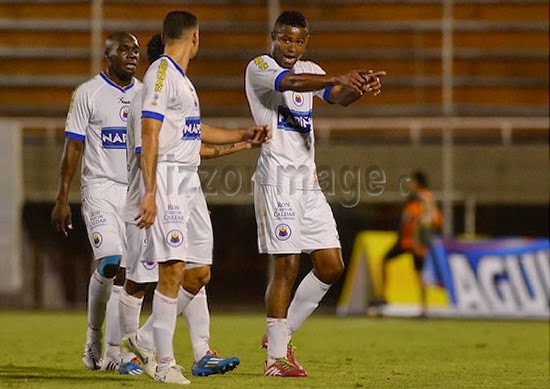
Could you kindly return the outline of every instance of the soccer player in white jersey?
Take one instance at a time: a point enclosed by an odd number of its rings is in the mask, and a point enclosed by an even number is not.
[[[194,87],[186,74],[189,62],[197,53],[199,45],[198,22],[196,16],[184,11],[172,11],[166,15],[163,23],[164,55],[150,66],[144,78],[142,105],[142,141],[141,168],[144,185],[140,211],[136,218],[139,227],[147,228],[147,245],[143,256],[159,265],[159,277],[153,300],[153,323],[154,343],[159,357],[154,379],[161,382],[181,384],[189,384],[174,361],[173,338],[176,322],[177,305],[185,306],[178,299],[178,293],[188,267],[198,265],[192,279],[186,282],[185,296],[189,302],[210,279],[210,266],[212,262],[212,228],[197,170],[200,163],[201,127],[199,100]],[[217,139],[221,143],[254,139],[258,133],[266,133],[266,126],[256,126],[245,130],[230,132],[215,128],[210,129],[216,139],[204,139],[210,143]],[[232,139],[218,139],[220,131],[230,134]]]
[[[83,154],[81,177],[82,211],[94,257],[100,263],[91,276],[88,291],[88,326],[83,361],[88,369],[115,370],[119,368],[120,360],[119,344],[121,339],[118,312],[118,301],[124,273],[119,270],[125,233],[122,215],[127,189],[127,178],[125,145],[127,112],[132,99],[141,88],[141,84],[134,76],[139,60],[139,44],[134,36],[125,32],[110,34],[106,41],[105,55],[108,69],[78,87],[72,97],[65,127],[65,144],[62,158],[57,199],[52,214],[52,222],[58,231],[67,236],[72,226],[72,217],[68,200],[70,185],[80,158]],[[101,358],[102,326],[106,315],[105,356]],[[120,282],[113,286],[115,275]]]
[[[141,150],[141,91],[132,102],[128,116],[127,133],[128,191],[124,216],[126,224],[126,280],[120,298],[120,308],[121,330],[125,337],[122,342],[124,350],[136,350],[142,361],[142,366],[148,375],[154,376],[156,365],[151,317],[138,332],[140,311],[146,289],[158,281],[158,268],[156,263],[147,261],[143,257],[143,252],[146,246],[146,231],[138,228],[134,219],[140,209],[140,189],[142,182],[139,166]],[[222,374],[236,367],[240,361],[236,358],[222,359],[209,349],[209,314],[205,286],[199,292],[183,310],[187,323],[194,353],[194,362],[191,370],[193,375],[205,376],[215,374]],[[201,143],[200,158],[213,158],[251,148],[251,142],[240,142],[222,145]],[[147,44],[147,55],[150,63],[154,62],[162,55],[164,48],[160,34],[155,34]],[[180,290],[182,304],[186,304],[187,299],[185,290],[194,288],[186,283],[194,280],[193,273],[202,269],[191,265],[191,269],[187,268],[184,277],[183,285]],[[207,126],[201,130],[203,138],[208,138],[210,128]],[[123,361],[130,361],[134,353],[123,353]],[[230,130],[227,135],[233,136],[234,132]],[[176,313],[181,314],[181,306]]]
[[[247,66],[245,77],[246,94],[252,114],[257,124],[267,124],[272,128],[273,137],[269,144],[263,145],[254,176],[254,196],[259,252],[274,255],[274,270],[266,291],[267,332],[262,341],[263,347],[267,347],[267,360],[264,369],[265,376],[304,377],[308,374],[296,360],[290,342],[291,336],[317,307],[322,298],[344,270],[338,234],[332,211],[318,185],[314,157],[314,138],[312,112],[314,97],[345,106],[357,100],[367,92],[379,94],[381,86],[379,79],[386,72],[354,71],[341,75],[327,75],[318,64],[308,61],[301,61],[309,36],[308,22],[302,13],[295,11],[285,11],[278,17],[271,35],[271,53],[254,58]],[[292,289],[298,273],[301,252],[309,254],[314,268],[300,283],[291,302]]]

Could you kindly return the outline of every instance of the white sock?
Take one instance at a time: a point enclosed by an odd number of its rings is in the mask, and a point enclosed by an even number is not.
[[[173,337],[176,325],[177,299],[168,297],[155,290],[153,301],[153,325],[154,341],[157,349],[158,361],[158,365],[157,369],[161,370],[175,361],[173,346]]]
[[[144,324],[137,332],[137,342],[139,346],[145,348],[149,350],[153,350],[155,346],[154,341],[153,329],[153,325],[154,321],[153,315],[152,313]]]
[[[111,289],[113,284],[114,279],[109,279],[102,276],[96,271],[91,275],[88,290],[88,304],[87,308],[88,314],[88,323],[89,329],[87,333],[87,343],[97,341],[97,337],[101,338],[101,331],[105,316],[106,305],[111,293]]]
[[[292,300],[287,313],[288,327],[291,335],[297,330],[319,305],[319,303],[328,291],[331,285],[322,282],[311,272],[306,275],[298,287]]]
[[[139,327],[139,321],[143,298],[144,297],[139,298],[129,295],[123,288],[120,295],[119,310],[120,329],[123,337],[136,333]],[[122,351],[122,364],[126,363],[132,360],[135,356],[132,352]]]
[[[287,319],[267,317],[267,326],[268,348],[268,360],[267,362],[268,366],[275,362],[275,360],[282,358],[286,358],[287,350],[287,345],[290,340],[290,333],[287,324]]]
[[[120,295],[119,312],[121,333],[123,337],[132,334],[138,330],[139,326],[139,320],[143,301],[143,297],[139,298],[130,295],[123,289]]]
[[[110,356],[114,358],[120,358],[120,351],[119,347],[122,339],[121,334],[119,314],[120,296],[123,286],[113,285],[112,288],[111,295],[107,303],[105,324],[105,341],[106,345],[105,352],[105,356]]]
[[[187,291],[182,287],[180,286],[178,293],[177,302],[177,315],[183,314],[186,307],[194,298],[196,296]]]
[[[194,354],[194,360],[198,361],[210,350],[209,343],[209,339],[210,319],[207,300],[206,290],[204,286],[203,286],[186,307],[183,313],[187,323],[191,342]]]

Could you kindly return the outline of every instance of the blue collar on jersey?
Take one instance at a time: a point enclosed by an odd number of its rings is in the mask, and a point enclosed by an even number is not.
[[[166,55],[163,55],[159,58],[165,58],[169,60],[171,60],[170,61],[178,71],[179,72],[185,77],[186,77],[185,73],[181,68],[170,56]]]
[[[102,72],[100,74],[101,77],[104,81],[118,90],[124,92],[126,92],[134,86],[134,79],[132,76],[132,80],[131,84],[125,87],[122,87],[113,82],[107,75]]]

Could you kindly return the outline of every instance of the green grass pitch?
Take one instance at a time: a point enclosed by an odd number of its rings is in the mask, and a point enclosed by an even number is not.
[[[344,318],[316,314],[311,317],[294,337],[297,358],[308,371],[310,377],[303,379],[287,379],[262,376],[265,351],[259,349],[259,342],[264,330],[264,319],[261,314],[225,314],[213,313],[211,346],[225,355],[235,355],[241,359],[241,365],[234,371],[223,376],[193,377],[189,373],[192,357],[185,321],[179,317],[175,339],[176,359],[185,369],[184,373],[192,382],[192,387],[225,388],[428,388],[521,388],[550,388],[549,361],[549,322],[510,321],[423,320],[354,317]],[[114,373],[86,371],[81,361],[86,323],[84,312],[0,312],[0,387],[83,387],[104,388],[127,387],[160,387],[147,376],[127,377]]]

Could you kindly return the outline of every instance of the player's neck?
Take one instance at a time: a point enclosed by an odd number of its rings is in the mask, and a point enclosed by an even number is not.
[[[180,67],[184,73],[187,73],[187,70],[190,59],[190,51],[186,45],[167,45],[164,50],[164,54],[172,58]]]
[[[131,84],[134,78],[130,76],[128,80],[124,80],[119,77],[115,72],[108,68],[104,71],[104,73],[110,80],[116,84],[121,87],[125,87]]]

